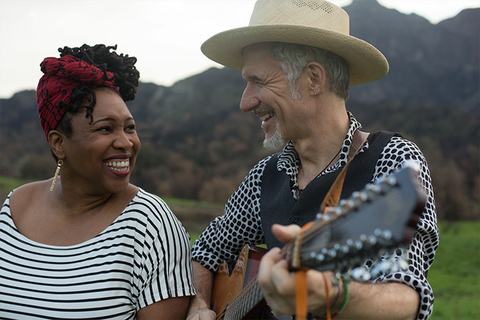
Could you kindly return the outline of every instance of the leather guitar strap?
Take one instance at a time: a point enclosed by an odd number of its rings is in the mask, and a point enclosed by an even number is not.
[[[342,170],[327,193],[321,205],[319,212],[323,212],[328,207],[337,206],[340,200],[344,181],[348,167],[354,157],[361,149],[367,140],[369,133],[366,133],[359,130],[356,130],[353,137],[352,142],[347,159],[347,163]],[[295,320],[306,320],[308,312],[308,294],[306,278],[306,269],[300,269],[295,274],[295,285],[296,307],[296,311]],[[326,298],[327,302],[327,320],[331,320],[331,316],[329,304],[328,285],[325,281]],[[302,229],[301,233],[310,227],[312,223],[307,223]]]
[[[347,159],[347,163],[338,176],[327,193],[324,199],[320,208],[319,212],[323,212],[327,206],[328,207],[337,206],[340,200],[341,195],[344,181],[349,166],[351,162],[355,156],[361,149],[367,140],[370,133],[366,133],[359,130],[356,130],[353,137],[352,142]]]

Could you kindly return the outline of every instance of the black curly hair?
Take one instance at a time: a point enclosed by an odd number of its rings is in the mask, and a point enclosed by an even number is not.
[[[140,76],[139,72],[134,65],[138,60],[134,57],[129,57],[128,55],[120,54],[110,50],[116,50],[118,46],[107,46],[103,44],[99,44],[92,46],[85,44],[80,47],[71,48],[66,46],[57,50],[60,52],[60,57],[71,55],[77,58],[85,61],[101,69],[106,75],[106,71],[110,71],[114,74],[115,82],[124,101],[133,101],[136,95]],[[84,107],[86,110],[86,118],[90,118],[90,123],[94,122],[92,113],[96,103],[96,98],[94,90],[90,87],[84,84],[80,84],[73,89],[70,101],[68,104],[62,101],[58,107],[61,108],[66,108],[66,112],[56,128],[68,136],[72,135],[72,129],[71,122],[73,115],[78,114]],[[89,105],[84,105],[86,101]]]

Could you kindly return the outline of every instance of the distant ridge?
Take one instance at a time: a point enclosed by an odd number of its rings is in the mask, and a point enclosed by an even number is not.
[[[384,78],[373,83],[351,87],[347,108],[353,112],[367,131],[386,130],[397,131],[416,142],[426,155],[432,174],[440,217],[451,219],[471,219],[480,217],[480,176],[479,159],[480,114],[479,9],[464,10],[457,16],[435,25],[416,15],[406,15],[392,9],[383,8],[376,0],[356,0],[345,8],[351,18],[351,34],[373,44],[385,54],[390,64],[390,73]],[[245,84],[240,72],[225,68],[212,68],[166,87],[144,82],[140,85],[136,99],[128,104],[136,120],[142,144],[133,182],[159,195],[222,202],[233,192],[249,169],[267,153],[260,147],[263,136],[258,119],[251,115],[242,114],[238,107]],[[52,176],[55,167],[38,120],[34,91],[22,91],[7,99],[0,99],[0,175],[28,179],[44,179]]]

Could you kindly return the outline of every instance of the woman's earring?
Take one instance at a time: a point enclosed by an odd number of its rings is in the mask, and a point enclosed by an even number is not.
[[[59,175],[61,167],[63,164],[63,160],[59,159],[57,163],[57,167],[55,172],[53,180],[51,185],[50,190],[52,192],[56,183],[56,181]]]

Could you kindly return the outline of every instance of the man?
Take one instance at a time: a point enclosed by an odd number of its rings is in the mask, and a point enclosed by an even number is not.
[[[349,282],[349,298],[343,281],[335,286],[332,272],[307,271],[308,310],[312,315],[322,317],[329,311],[333,313],[343,309],[336,319],[426,319],[431,315],[433,304],[433,291],[425,278],[438,244],[438,234],[432,186],[426,161],[416,145],[400,136],[384,132],[367,135],[358,130],[361,126],[351,113],[347,112],[345,102],[348,96],[348,86],[379,80],[388,72],[388,64],[384,56],[370,44],[349,35],[349,18],[344,10],[326,1],[280,0],[257,0],[249,26],[226,31],[213,36],[202,45],[202,50],[206,56],[221,64],[241,71],[247,83],[240,105],[241,111],[254,113],[261,121],[265,136],[264,146],[273,151],[282,151],[259,162],[249,173],[237,190],[226,203],[224,215],[214,219],[193,246],[194,267],[197,296],[190,306],[189,319],[214,319],[214,312],[209,310],[213,275],[221,261],[235,261],[244,245],[266,243],[269,248],[280,246],[298,233],[298,226],[281,227],[275,224],[295,224],[302,226],[315,217],[323,198],[339,173],[353,157],[343,185],[342,198],[361,188],[367,183],[396,171],[409,159],[419,164],[419,176],[428,199],[408,253],[410,264],[408,270],[381,275],[371,283]],[[278,249],[273,249],[263,258],[260,274],[260,284],[269,305],[275,314],[291,314],[295,313],[294,275],[289,272]],[[291,210],[298,203],[307,209],[299,213]],[[312,191],[319,199],[307,198]]]

